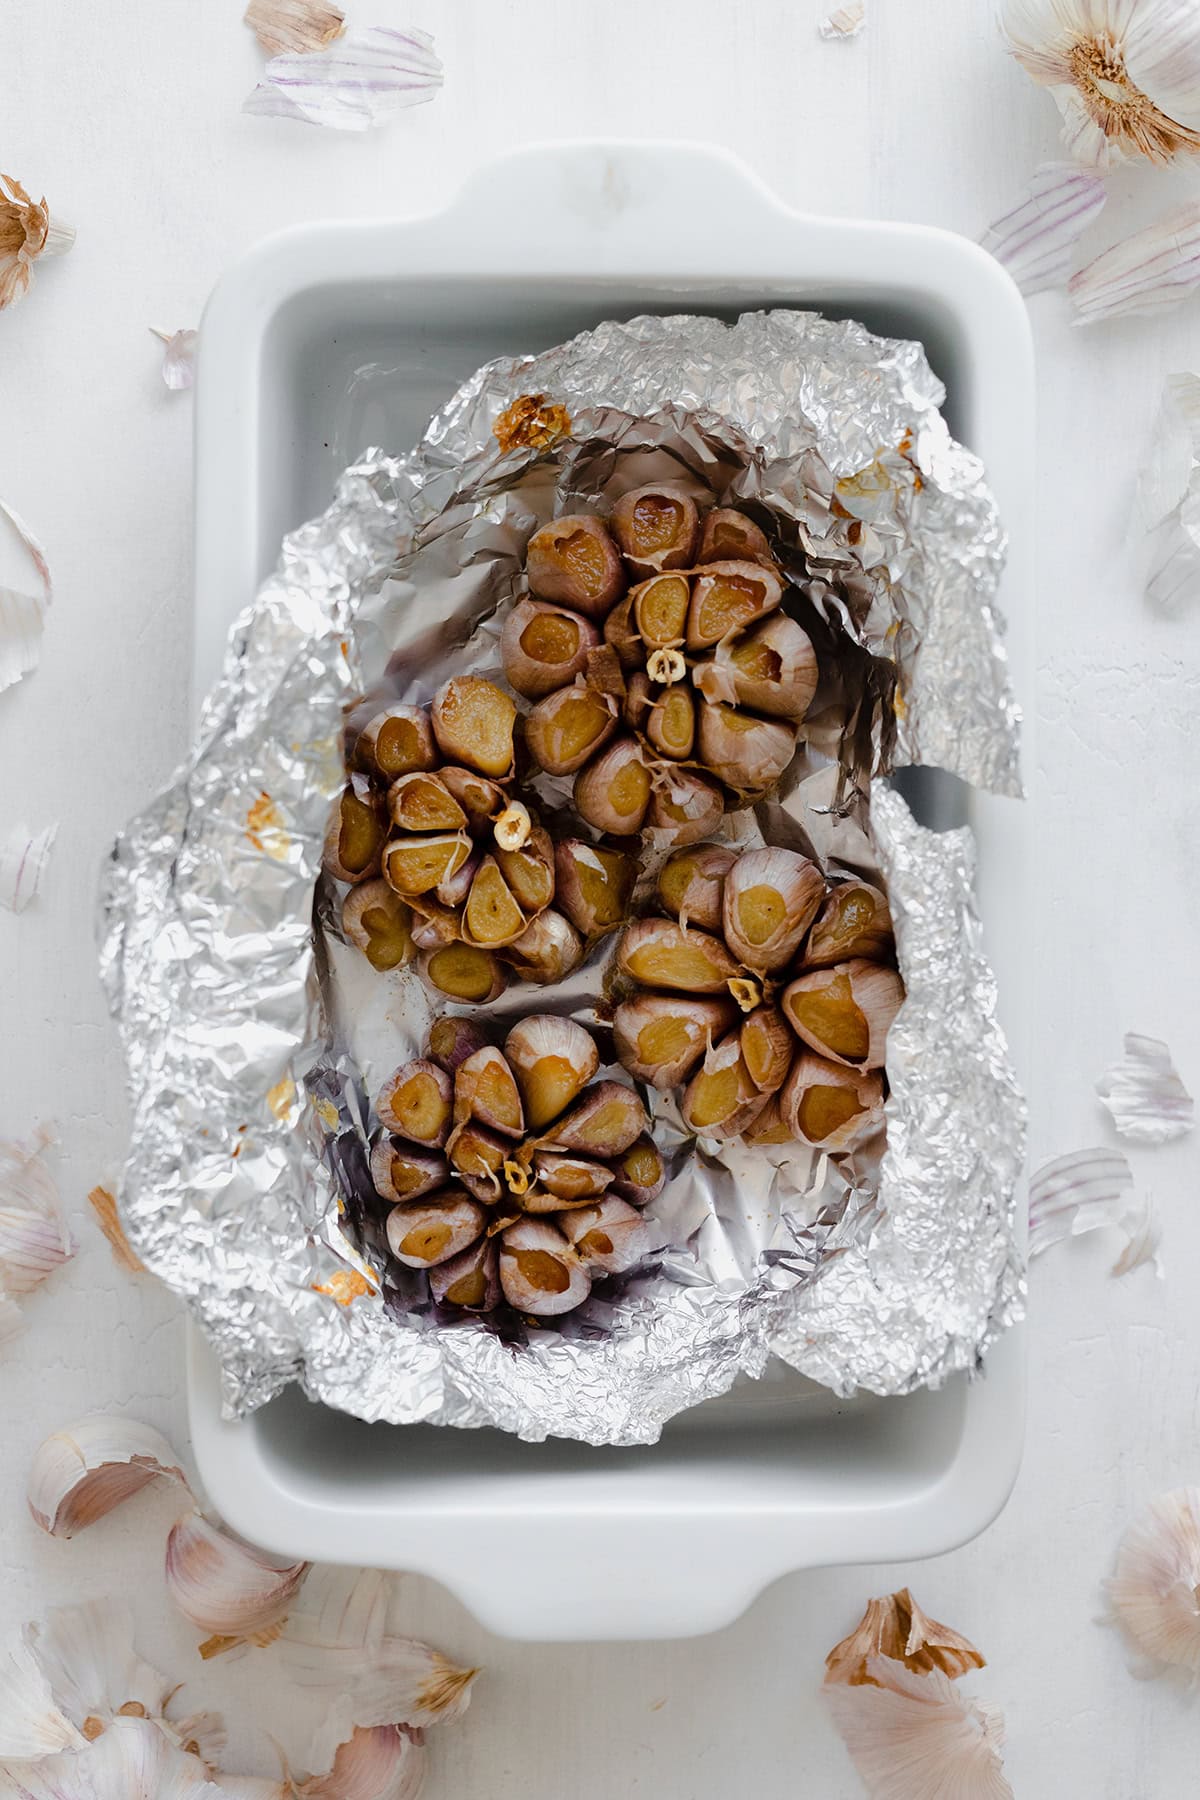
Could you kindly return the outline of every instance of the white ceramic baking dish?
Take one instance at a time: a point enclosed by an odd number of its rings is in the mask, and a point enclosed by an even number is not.
[[[1031,466],[1033,443],[1032,353],[1024,306],[1007,276],[973,244],[930,228],[797,216],[732,160],[700,146],[602,144],[537,147],[485,169],[443,213],[413,221],[311,225],[268,239],[222,278],[203,319],[197,380],[196,694],[213,680],[230,622],[274,563],[282,534],[325,506],[335,474],[367,444],[405,449],[458,381],[495,354],[540,350],[608,317],[677,310],[724,313],[775,305],[812,306],[922,341],[946,385],[950,428],[984,458],[1012,536],[1004,596],[1017,692],[1032,695]],[[982,1531],[1003,1504],[1016,1474],[1024,1426],[1021,1333],[1013,1331],[990,1355],[983,1378],[896,1400],[839,1400],[781,1367],[678,1419],[655,1448],[604,1451],[564,1442],[528,1446],[488,1431],[366,1425],[288,1392],[243,1422],[222,1419],[215,1363],[196,1333],[190,1351],[190,1409],[195,1456],[212,1501],[235,1527],[276,1552],[423,1571],[445,1583],[492,1629],[515,1637],[577,1639],[690,1635],[728,1623],[775,1577],[810,1565],[932,1556]],[[1026,1067],[1026,821],[1018,804],[979,798],[937,777],[916,783],[917,802],[935,826],[969,818],[980,840],[979,902],[1018,1066]]]

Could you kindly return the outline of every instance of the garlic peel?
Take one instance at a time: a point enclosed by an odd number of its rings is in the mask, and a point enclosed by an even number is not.
[[[62,254],[71,248],[75,235],[72,228],[52,218],[45,198],[35,202],[21,184],[13,178],[0,173],[0,309],[15,304],[28,290],[33,278],[34,263],[40,258]]]
[[[0,586],[0,692],[17,683],[38,665],[46,609],[52,601],[52,581],[46,553],[40,542],[18,513],[1,499],[0,511],[8,520],[24,546],[38,574],[41,593],[32,594]]]
[[[345,130],[363,130],[387,123],[399,110],[431,100],[442,83],[443,71],[429,35],[419,30],[377,26],[351,32],[327,48],[301,55],[279,54],[267,64],[263,80],[245,102],[243,110],[254,115],[285,118]]]
[[[341,35],[345,28],[345,17],[338,8],[326,4],[324,0],[249,0],[243,21],[254,33],[263,49],[270,55],[288,52],[303,53],[319,49]]]
[[[14,913],[22,912],[39,893],[58,828],[56,823],[35,832],[23,824],[16,827],[0,845],[0,905]]]
[[[1155,1498],[1127,1530],[1118,1549],[1115,1572],[1105,1587],[1115,1619],[1132,1644],[1159,1669],[1170,1665],[1200,1676],[1200,1607],[1196,1601],[1200,1581],[1200,1489],[1181,1488]]]
[[[299,1800],[417,1800],[425,1783],[427,1755],[421,1733],[399,1725],[356,1730],[338,1749],[329,1772],[294,1786]]]
[[[243,1541],[194,1510],[176,1523],[168,1537],[165,1564],[167,1588],[178,1608],[193,1625],[212,1636],[201,1649],[202,1656],[219,1654],[244,1642],[268,1643],[278,1636],[291,1603],[310,1565],[278,1558]]]
[[[46,1437],[35,1452],[28,1479],[27,1499],[34,1521],[50,1535],[70,1538],[160,1477],[176,1480],[188,1492],[188,1483],[170,1444],[160,1433],[144,1423],[111,1415],[92,1415]]]
[[[76,1247],[65,1220],[57,1185],[44,1157],[54,1140],[49,1127],[41,1126],[29,1143],[0,1139],[0,1294],[11,1303],[33,1291],[56,1268],[75,1254]]]
[[[27,1643],[23,1641],[0,1655],[0,1762],[33,1760],[51,1756],[66,1749],[82,1747],[87,1740],[64,1714],[55,1697],[45,1670]]]
[[[353,1730],[403,1724],[415,1728],[454,1721],[465,1713],[479,1669],[460,1667],[423,1642],[410,1638],[386,1637],[373,1649],[332,1646],[293,1635],[293,1624],[290,1620],[278,1644],[278,1654],[296,1686],[321,1695],[320,1722],[314,1729],[309,1752],[309,1762],[322,1767]]]
[[[1109,1069],[1095,1087],[1121,1135],[1142,1144],[1160,1144],[1187,1133],[1194,1127],[1194,1102],[1177,1073],[1166,1043],[1129,1032],[1124,1038],[1124,1059]]]
[[[199,332],[192,328],[182,328],[171,334],[152,327],[153,334],[161,340],[165,346],[161,373],[165,386],[174,392],[190,388],[194,385],[195,369],[195,354]]]
[[[87,1198],[100,1228],[111,1247],[114,1259],[119,1265],[132,1273],[145,1272],[145,1266],[133,1251],[124,1232],[115,1195],[111,1190],[102,1186],[98,1186],[89,1191]]]
[[[981,240],[982,247],[1006,267],[1024,294],[1032,295],[1064,284],[1071,272],[1074,246],[1103,208],[1107,194],[1101,177],[1071,164],[1042,164],[1032,177],[1027,198],[991,226]]]
[[[931,1796],[954,1796],[954,1800],[1013,1800],[1012,1790],[1004,1775],[999,1753],[1003,1740],[1003,1719],[996,1708],[965,1695],[938,1668],[924,1674],[907,1669],[903,1662],[884,1656],[871,1656],[867,1663],[867,1681],[859,1686],[828,1682],[821,1690],[853,1762],[869,1794],[877,1800],[931,1800]]]
[[[1176,305],[1200,284],[1200,202],[1192,202],[1173,210],[1143,230],[1112,246],[1071,277],[1068,287],[1080,323],[1091,323],[1118,316],[1155,313]]]
[[[1092,1147],[1046,1162],[1031,1179],[1029,1209],[1029,1252],[1031,1259],[1068,1236],[1076,1236],[1118,1222],[1133,1186],[1133,1175],[1128,1160],[1121,1151]]]
[[[825,40],[840,41],[858,36],[864,28],[866,20],[866,0],[849,0],[848,4],[838,8],[823,20],[818,27],[819,35]]]
[[[871,1599],[858,1626],[827,1655],[825,1682],[859,1686],[873,1681],[868,1666],[871,1659],[880,1656],[899,1662],[915,1673],[927,1673],[936,1668],[951,1680],[985,1665],[985,1659],[967,1638],[925,1614],[906,1587],[885,1597]]]
[[[1159,1252],[1161,1237],[1161,1224],[1152,1200],[1146,1199],[1141,1208],[1126,1215],[1120,1222],[1128,1240],[1110,1273],[1119,1279],[1148,1263],[1152,1264],[1159,1279],[1163,1277],[1162,1261]]]

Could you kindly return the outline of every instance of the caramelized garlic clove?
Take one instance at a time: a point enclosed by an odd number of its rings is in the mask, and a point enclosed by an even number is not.
[[[723,937],[729,949],[748,969],[761,973],[779,971],[791,961],[826,895],[823,875],[807,857],[787,849],[770,847],[741,854],[725,878],[722,907]]]
[[[555,863],[554,848],[548,833],[539,825],[532,825],[519,847],[501,847],[497,830],[496,862],[510,891],[529,920],[546,908],[555,896]]]
[[[49,1535],[68,1538],[83,1530],[160,1477],[176,1480],[185,1492],[189,1492],[187,1479],[169,1442],[153,1428],[134,1419],[98,1414],[90,1415],[47,1436],[36,1449],[28,1474],[27,1499],[32,1519]]]
[[[536,700],[566,685],[587,668],[588,652],[600,643],[599,632],[590,621],[565,608],[543,601],[523,598],[510,609],[501,635],[501,657],[506,677],[513,689],[527,699]]]
[[[695,703],[690,689],[683,685],[673,685],[660,692],[649,708],[643,727],[646,737],[660,754],[674,760],[684,760],[692,755],[696,729]]]
[[[687,1084],[681,1104],[681,1113],[688,1128],[699,1135],[724,1141],[739,1135],[765,1107],[770,1097],[756,1089],[741,1053],[739,1033],[734,1032],[707,1054],[701,1067]]]
[[[737,859],[737,852],[725,845],[699,843],[672,852],[660,870],[657,885],[658,898],[665,911],[684,926],[693,925],[710,932],[720,932],[722,924],[722,900],[725,878]]]
[[[633,738],[623,736],[607,748],[576,775],[573,794],[575,809],[581,818],[598,830],[620,836],[636,835],[641,829],[651,801],[651,779],[641,748]]]
[[[433,701],[430,718],[438,745],[445,758],[497,780],[510,775],[513,763],[513,735],[517,712],[512,699],[489,681],[476,675],[454,677],[440,688]]]
[[[449,1188],[430,1198],[397,1205],[388,1215],[386,1232],[389,1249],[397,1261],[410,1268],[427,1269],[449,1260],[475,1242],[485,1230],[486,1216],[484,1207],[462,1189]]]
[[[773,1147],[793,1142],[797,1134],[787,1123],[783,1114],[781,1102],[782,1091],[770,1096],[766,1107],[744,1127],[741,1134],[744,1143],[753,1147]]]
[[[430,1289],[436,1303],[472,1312],[488,1313],[499,1305],[502,1297],[498,1271],[498,1249],[494,1240],[481,1236],[476,1242],[450,1259],[431,1268],[429,1272]]]
[[[464,936],[470,943],[488,949],[496,949],[512,942],[525,931],[527,920],[507,884],[494,857],[485,856],[472,884],[463,916]]]
[[[472,841],[463,831],[425,836],[404,836],[390,839],[383,848],[383,875],[390,886],[403,898],[412,898],[429,893],[451,880],[462,868],[472,853]]]
[[[591,1287],[590,1275],[556,1225],[535,1217],[525,1217],[504,1231],[500,1238],[499,1269],[500,1283],[506,1299],[516,1310],[538,1317],[557,1317],[575,1309],[588,1297]]]
[[[429,716],[425,709],[410,705],[396,705],[373,715],[358,737],[354,749],[355,759],[388,783],[410,772],[431,770],[437,765],[438,757]]]
[[[640,1135],[648,1130],[649,1122],[642,1101],[631,1088],[610,1079],[592,1085],[571,1109],[548,1128],[540,1142],[547,1147],[606,1159],[618,1156],[628,1149]]]
[[[672,767],[667,775],[655,783],[646,822],[652,828],[667,835],[667,841],[681,846],[698,842],[719,827],[724,811],[724,796],[716,783],[694,770]]]
[[[452,942],[420,952],[418,967],[423,980],[440,994],[465,1004],[486,1004],[498,998],[508,983],[503,967],[491,951],[463,942]]]
[[[197,1629],[210,1635],[200,1647],[201,1657],[215,1655],[243,1643],[267,1644],[277,1638],[310,1565],[275,1557],[216,1525],[195,1510],[176,1523],[168,1537],[165,1562],[166,1587],[177,1608]]]
[[[524,1113],[520,1093],[512,1070],[500,1050],[486,1044],[458,1066],[454,1079],[454,1117],[456,1125],[474,1119],[510,1138],[519,1138],[525,1130]]]
[[[688,568],[692,562],[698,534],[698,511],[695,502],[684,489],[672,484],[651,484],[622,495],[613,509],[611,527],[622,552],[635,571],[647,577],[668,570]]]
[[[625,930],[618,952],[618,970],[640,986],[666,988],[673,992],[706,996],[726,993],[728,982],[739,974],[739,966],[720,939],[705,932],[681,927],[675,920],[648,919],[636,921]]]
[[[775,1007],[759,1006],[740,1026],[739,1043],[743,1060],[755,1088],[761,1093],[773,1095],[782,1087],[791,1069],[796,1048],[795,1038],[782,1013]]]
[[[560,1114],[591,1081],[599,1066],[599,1052],[591,1034],[575,1022],[555,1014],[530,1015],[513,1026],[504,1043],[504,1055],[516,1078],[530,1131],[540,1131]]]
[[[904,984],[894,969],[858,958],[803,974],[786,987],[781,1004],[794,1030],[810,1048],[844,1066],[871,1069],[884,1066],[887,1034],[904,998]]]
[[[337,879],[354,885],[378,874],[386,835],[386,826],[377,800],[364,786],[361,794],[352,783],[344,789],[333,809],[326,834],[323,856],[323,867]]]
[[[645,1258],[651,1239],[650,1227],[641,1213],[619,1197],[607,1197],[596,1205],[562,1214],[558,1225],[592,1275],[625,1273]]]
[[[341,919],[342,932],[347,941],[363,952],[374,969],[385,973],[410,961],[414,951],[411,910],[383,878],[366,881],[352,888],[343,904]]]
[[[775,570],[753,562],[727,561],[709,564],[693,579],[686,633],[686,648],[693,652],[710,648],[732,632],[741,630],[779,607],[783,596],[783,584]]]
[[[574,774],[609,740],[618,727],[617,707],[613,699],[580,680],[546,697],[535,706],[525,721],[525,737],[530,753],[540,768],[550,775],[563,776]]]
[[[396,1137],[385,1135],[372,1148],[370,1155],[370,1171],[376,1191],[381,1197],[394,1203],[417,1199],[441,1187],[448,1179],[448,1165],[445,1157],[435,1152],[422,1151]]]
[[[627,584],[619,553],[603,520],[592,514],[565,515],[540,528],[530,539],[526,551],[526,573],[532,593],[540,599],[557,603],[593,619],[602,619],[623,595]]]
[[[805,968],[822,968],[853,958],[888,962],[894,957],[895,947],[892,920],[886,899],[878,889],[862,880],[852,879],[841,883],[829,894],[810,931],[803,958]]]
[[[702,517],[699,543],[694,560],[699,565],[717,562],[762,562],[773,568],[774,562],[767,537],[752,519],[736,509],[717,507],[706,512]]]
[[[717,645],[713,660],[698,667],[693,680],[708,701],[726,701],[772,717],[800,721],[806,716],[818,686],[819,670],[816,654],[807,633],[784,612],[775,612],[750,629]]]
[[[590,1202],[602,1196],[615,1179],[613,1170],[600,1163],[580,1156],[539,1150],[535,1158],[534,1169],[537,1183],[555,1200],[571,1205]]]
[[[556,878],[556,901],[575,927],[587,938],[599,936],[613,929],[627,919],[637,872],[636,860],[626,852],[591,844],[579,838],[561,840],[555,850]]]
[[[684,641],[691,591],[688,578],[678,573],[654,576],[631,590],[630,597],[632,622],[646,650],[680,646]]]
[[[641,1134],[631,1146],[612,1162],[614,1175],[613,1192],[635,1207],[646,1207],[658,1197],[666,1182],[666,1169],[663,1157],[650,1135]]]
[[[697,998],[679,994],[641,993],[617,1006],[613,1020],[614,1040],[619,1061],[630,1074],[664,1091],[679,1085],[714,1040],[730,1028],[737,1014],[730,1000]]]
[[[521,935],[504,949],[505,958],[523,979],[542,986],[560,982],[583,961],[584,945],[576,929],[565,916],[552,908],[547,908],[536,916]]]
[[[851,1069],[805,1048],[797,1054],[779,1099],[781,1116],[791,1136],[832,1155],[851,1151],[882,1128],[884,1120],[883,1080],[879,1072]]]
[[[404,833],[460,832],[467,826],[467,815],[436,773],[414,772],[400,777],[389,787],[387,799],[389,815],[395,828]]]
[[[400,1066],[383,1085],[376,1098],[376,1112],[384,1125],[399,1136],[427,1148],[439,1149],[445,1145],[450,1129],[453,1098],[452,1082],[444,1070],[430,1059],[416,1059]]]
[[[474,1120],[470,1120],[457,1127],[447,1142],[447,1153],[451,1165],[462,1184],[473,1197],[486,1205],[495,1204],[503,1195],[503,1165],[512,1148],[510,1140]]]
[[[439,778],[466,814],[472,830],[483,831],[504,808],[506,803],[505,790],[499,783],[473,770],[449,764],[437,770]]]
[[[699,760],[732,790],[748,799],[765,795],[791,764],[796,748],[796,727],[789,722],[759,717],[724,704],[701,701],[697,731]]]

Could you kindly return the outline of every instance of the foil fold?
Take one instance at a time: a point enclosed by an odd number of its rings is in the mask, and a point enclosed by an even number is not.
[[[1017,726],[994,604],[1004,537],[977,460],[950,439],[923,350],[808,314],[776,312],[738,320],[646,318],[602,327],[543,355],[488,364],[458,391],[407,456],[369,453],[343,476],[329,511],[285,540],[278,569],[236,624],[190,760],[114,845],[102,892],[102,971],[125,1046],[133,1120],[121,1205],[129,1236],[145,1263],[187,1299],[221,1358],[227,1410],[242,1414],[297,1379],[311,1397],[368,1419],[498,1426],[530,1440],[560,1434],[596,1443],[651,1443],[674,1414],[763,1370],[771,1354],[839,1392],[899,1393],[974,1365],[996,1333],[1020,1314],[1023,1287],[1013,1208],[1024,1123],[974,915],[970,833],[926,831],[887,787],[847,784],[846,742],[881,763],[931,763],[1002,794],[1019,792]],[[672,1156],[672,1181],[655,1209],[664,1245],[656,1262],[572,1319],[515,1345],[478,1321],[441,1327],[385,1269],[368,1218],[364,1151],[376,1078],[421,1048],[432,1005],[414,975],[389,988],[338,942],[317,888],[326,815],[342,781],[340,733],[345,706],[403,655],[408,697],[426,700],[449,672],[497,668],[498,616],[539,519],[602,495],[631,458],[657,479],[668,465],[711,493],[765,510],[791,543],[813,617],[859,654],[855,676],[871,705],[833,691],[779,804],[760,819],[734,814],[726,835],[794,841],[830,870],[886,877],[908,996],[889,1041],[888,1151],[837,1166],[797,1145],[785,1155],[691,1146],[672,1107],[660,1106],[655,1130]],[[500,451],[491,426],[515,397],[537,389],[567,406],[573,434],[550,454]],[[557,990],[511,989],[494,1014],[555,1009],[596,1020],[604,956]],[[344,1306],[322,1289],[349,1263],[378,1289]]]

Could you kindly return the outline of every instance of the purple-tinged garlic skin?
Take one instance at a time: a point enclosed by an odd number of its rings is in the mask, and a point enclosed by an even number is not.
[[[727,948],[748,968],[760,974],[778,972],[791,962],[820,907],[826,890],[822,874],[809,859],[795,851],[772,847],[747,852],[739,857],[725,876],[722,900],[722,929]]]
[[[443,1013],[436,1019],[430,1029],[429,1044],[429,1056],[452,1077],[463,1061],[486,1046],[487,1040],[480,1028],[471,1020]]]
[[[685,926],[695,926],[710,932],[719,932],[722,924],[722,901],[725,879],[737,859],[738,852],[725,845],[698,843],[673,852],[662,866],[657,883],[657,896],[665,912]]]
[[[356,760],[389,783],[407,773],[434,769],[439,758],[428,713],[425,709],[410,705],[396,705],[379,712],[370,719],[356,740],[354,750]]]
[[[430,1198],[397,1205],[388,1215],[386,1232],[389,1248],[395,1259],[411,1269],[427,1269],[447,1261],[471,1245],[484,1232],[487,1216],[484,1207],[461,1189],[448,1188]]]
[[[690,653],[710,649],[733,631],[743,630],[779,607],[783,597],[783,582],[774,570],[752,562],[727,561],[709,564],[694,578],[687,625],[686,646]]]
[[[195,1510],[178,1521],[170,1531],[166,1545],[165,1574],[167,1590],[176,1606],[197,1629],[213,1634],[209,1644],[199,1647],[202,1657],[244,1642],[269,1643],[277,1634],[310,1566],[307,1562],[288,1562],[235,1537]]]
[[[661,1192],[666,1183],[666,1168],[662,1153],[649,1135],[643,1133],[615,1162],[615,1175],[612,1192],[635,1207],[644,1208],[653,1202]]]
[[[747,800],[765,796],[785,772],[795,755],[796,729],[790,722],[760,717],[726,705],[701,702],[698,721],[698,752],[700,761],[726,785]]]
[[[642,748],[633,737],[620,737],[576,774],[573,795],[575,810],[584,821],[599,831],[619,836],[631,836],[640,832],[651,803],[652,784]]]
[[[700,538],[695,557],[696,565],[703,565],[718,562],[749,562],[760,561],[773,568],[774,564],[766,534],[747,515],[736,509],[719,507],[709,510],[702,516]]]
[[[539,599],[554,602],[591,619],[603,619],[624,593],[628,583],[618,550],[603,520],[592,514],[565,515],[540,528],[529,540],[526,553],[526,575],[532,593]]]
[[[506,948],[506,958],[522,979],[541,985],[550,985],[561,981],[583,961],[584,945],[579,934],[567,918],[553,908],[547,908],[534,919],[523,933]]]
[[[718,828],[724,812],[724,797],[717,783],[697,770],[659,764],[645,823],[653,829],[669,835],[667,840],[679,848],[701,841]]]
[[[838,883],[828,895],[815,920],[805,946],[803,960],[805,969],[826,967],[855,958],[884,962],[893,961],[895,953],[893,924],[886,899],[879,889],[859,878]]]
[[[381,1197],[394,1203],[418,1199],[445,1184],[448,1178],[448,1166],[445,1156],[439,1153],[420,1150],[414,1145],[389,1134],[384,1136],[373,1146],[370,1156],[370,1170],[376,1191]]]
[[[185,1492],[191,1491],[175,1450],[156,1429],[137,1420],[115,1415],[93,1414],[63,1427],[43,1439],[34,1453],[27,1478],[27,1500],[32,1519],[47,1534],[65,1539],[76,1535],[160,1477],[176,1480]]]
[[[452,1083],[447,1073],[431,1060],[422,1058],[401,1065],[383,1085],[376,1098],[376,1112],[385,1126],[410,1142],[427,1149],[439,1149],[444,1146],[450,1129],[453,1094]]]
[[[500,1235],[499,1278],[506,1299],[517,1311],[539,1317],[557,1317],[573,1310],[587,1298],[591,1289],[591,1276],[555,1223],[535,1217],[524,1217]]]
[[[499,1252],[495,1241],[483,1236],[455,1256],[429,1269],[430,1292],[437,1303],[470,1312],[487,1313],[500,1304],[502,1293],[499,1278]]]

